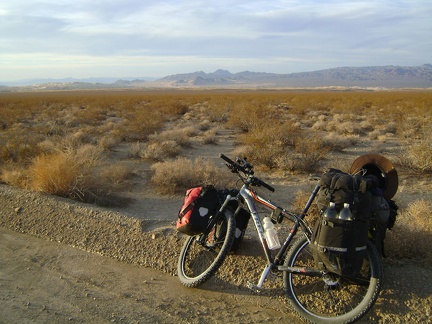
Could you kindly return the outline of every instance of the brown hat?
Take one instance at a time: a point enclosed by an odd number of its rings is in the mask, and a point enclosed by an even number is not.
[[[397,172],[392,163],[386,158],[378,154],[366,154],[357,158],[353,163],[349,171],[352,175],[361,171],[365,172],[365,175],[375,175],[379,180],[379,186],[383,191],[383,195],[386,199],[390,199],[394,196],[397,191],[398,187],[398,177]]]

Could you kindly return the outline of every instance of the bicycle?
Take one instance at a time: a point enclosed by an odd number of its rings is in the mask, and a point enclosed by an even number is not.
[[[231,189],[223,201],[219,210],[210,220],[206,230],[200,235],[188,237],[181,250],[178,262],[178,278],[186,287],[196,287],[210,279],[221,266],[229,252],[234,239],[235,225],[235,216],[244,205],[247,209],[253,221],[266,257],[267,263],[256,286],[249,283],[249,288],[260,290],[270,272],[283,272],[283,285],[286,296],[292,309],[303,318],[314,323],[324,323],[353,322],[365,315],[374,304],[380,291],[382,277],[381,258],[370,240],[367,245],[367,252],[360,273],[355,277],[343,277],[320,269],[316,266],[311,249],[312,228],[305,222],[305,217],[320,188],[319,183],[315,186],[302,212],[298,214],[281,207],[257,193],[251,187],[263,187],[273,192],[274,188],[254,175],[253,166],[244,159],[237,158],[236,163],[221,153],[220,157],[226,162],[226,166],[239,177],[243,184],[240,189]],[[254,203],[261,204],[272,211],[271,217],[274,223],[281,223],[285,218],[293,223],[288,235],[279,249],[272,253],[268,246],[260,216]],[[291,244],[298,233],[299,237]],[[314,181],[320,177],[312,177]]]

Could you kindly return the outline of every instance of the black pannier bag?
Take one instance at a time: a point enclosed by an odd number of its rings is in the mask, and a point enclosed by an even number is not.
[[[371,206],[371,191],[376,184],[376,179],[369,177],[354,176],[336,169],[331,169],[322,175],[321,180],[321,187],[317,197],[317,204],[320,211],[320,216],[314,228],[312,239],[312,250],[315,261],[321,269],[344,276],[353,276],[357,275],[361,268],[365,256],[368,237],[369,223],[372,211]],[[336,218],[329,219],[324,216],[326,210],[331,202],[335,203],[335,207],[338,214],[343,208],[345,203],[349,204],[350,209],[352,216],[352,220],[347,220]]]
[[[230,213],[231,211],[235,217],[235,221],[236,225],[234,240],[231,248],[231,252],[235,252],[239,247],[242,241],[246,231],[249,222],[250,216],[249,212],[244,208],[236,201],[230,201],[227,207]],[[231,190],[224,189],[226,190],[220,191],[221,201],[225,200],[228,194],[234,197],[238,194],[238,190],[235,189]],[[219,230],[226,230],[226,228],[222,228]]]
[[[372,214],[370,230],[372,237],[371,239],[381,256],[385,257],[384,248],[384,241],[387,229],[392,229],[396,221],[398,211],[398,207],[394,200],[392,200],[398,189],[398,175],[397,171],[390,160],[383,156],[378,154],[365,154],[355,159],[348,173],[355,174],[360,173],[366,176],[374,176],[378,182],[378,186],[372,192]]]
[[[315,227],[313,242],[313,253],[315,261],[321,269],[344,276],[353,276],[357,275],[361,268],[366,251],[369,223],[365,221],[355,221],[357,220],[347,221],[338,219],[328,220],[321,216]]]
[[[236,222],[236,226],[235,235],[231,251],[235,252],[239,247],[242,241],[246,231],[250,217],[250,215],[248,211],[242,207],[240,207],[236,212],[235,216]]]
[[[217,190],[211,185],[192,188],[187,190],[185,195],[184,202],[179,212],[176,227],[179,232],[192,236],[203,233],[207,226],[211,215],[215,215],[218,209],[220,204]]]

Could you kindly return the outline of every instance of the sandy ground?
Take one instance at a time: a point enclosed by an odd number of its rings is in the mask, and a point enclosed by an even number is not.
[[[143,323],[217,323],[227,322],[236,323],[281,322],[295,321],[296,317],[288,312],[281,301],[267,296],[263,297],[236,290],[225,290],[211,284],[201,289],[187,289],[178,282],[177,278],[153,269],[121,262],[110,258],[87,252],[59,243],[41,239],[1,228],[0,257],[2,261],[0,267],[0,323],[7,323]]]
[[[247,281],[256,283],[265,264],[250,225],[243,244],[236,255],[230,255],[216,276],[198,289],[189,289],[182,286],[176,277],[177,257],[184,237],[174,230],[174,222],[182,197],[158,197],[147,184],[149,168],[143,162],[131,161],[140,177],[127,192],[133,200],[127,208],[107,209],[18,189],[0,184],[0,323],[239,323],[299,323],[303,322],[288,308],[283,294],[281,278],[276,277],[265,283],[263,292],[255,294],[246,288]],[[431,323],[432,287],[432,270],[404,260],[393,260],[385,259],[383,289],[376,304],[362,321],[370,323]],[[278,190],[275,199],[284,206],[290,203],[294,193],[301,189],[311,190],[311,184],[294,177],[281,179],[267,178]],[[228,153],[234,148],[229,133],[217,146],[195,147],[188,151],[189,156],[204,155],[217,159],[218,153]],[[354,156],[365,152],[361,150],[348,153]],[[122,154],[120,150],[112,154]]]

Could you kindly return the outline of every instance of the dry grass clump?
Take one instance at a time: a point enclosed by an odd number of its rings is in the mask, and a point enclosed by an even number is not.
[[[108,180],[118,179],[119,173],[115,175],[111,171],[108,178],[106,171],[104,177],[100,170],[102,163],[102,148],[91,145],[85,145],[78,148],[70,147],[61,151],[59,150],[53,153],[43,154],[38,156],[33,160],[26,173],[27,181],[27,188],[37,191],[90,203],[95,203],[99,205],[121,205],[126,202],[120,197],[113,195],[110,190],[110,183]],[[120,176],[124,178],[124,171]]]
[[[311,171],[317,166],[319,162],[325,158],[330,149],[320,137],[312,134],[308,134],[293,124],[286,123],[282,124],[273,120],[269,122],[263,121],[255,126],[249,131],[240,137],[241,144],[245,146],[245,154],[255,163],[269,169],[279,169],[285,171]]]
[[[104,181],[107,180],[109,184],[111,184],[117,188],[123,188],[129,178],[133,175],[133,171],[127,166],[120,163],[114,163],[116,164],[103,165],[100,169],[99,173],[101,177]]]
[[[148,140],[144,146],[138,154],[142,158],[152,161],[163,161],[169,158],[175,157],[180,153],[182,148],[189,147],[191,143],[190,137],[197,135],[197,130],[193,127],[189,126],[184,128],[167,130],[159,133],[155,133],[149,136]]]
[[[207,160],[199,158],[193,160],[182,157],[177,158],[177,159],[170,161],[156,163],[151,167],[153,174],[150,182],[155,186],[157,191],[161,194],[169,194],[182,193],[188,188],[205,184],[212,184],[219,187],[225,187],[232,179],[232,177],[228,177],[229,173]]]
[[[149,142],[157,142],[172,141],[176,141],[180,146],[185,147],[190,146],[190,138],[199,134],[195,127],[189,126],[184,128],[176,129],[171,129],[163,131],[159,133],[154,133],[148,137]]]
[[[121,138],[120,138],[114,134],[109,133],[104,136],[101,137],[98,143],[99,146],[105,150],[111,150],[115,147],[121,143]]]
[[[172,140],[166,140],[159,142],[153,142],[147,143],[143,149],[139,152],[139,156],[144,159],[152,161],[163,161],[169,158],[173,158],[177,156],[181,151],[181,147],[176,141]]]
[[[315,136],[310,136],[298,137],[295,142],[293,150],[286,151],[286,153],[277,157],[276,160],[277,168],[286,171],[294,172],[298,171],[305,172],[315,172],[320,162],[325,159],[331,148],[325,144],[321,137]]]
[[[338,134],[334,132],[330,132],[330,133],[325,134],[322,140],[324,146],[329,148],[334,151],[341,152],[345,151],[344,150],[357,144],[360,138],[358,135],[349,135],[341,136]]]
[[[416,129],[416,138],[405,138],[402,144],[402,151],[400,155],[401,164],[415,171],[422,172],[428,172],[432,171],[432,128],[429,124],[427,125],[422,125]]]
[[[292,148],[299,133],[299,129],[295,127],[281,124],[273,124],[273,125],[265,120],[261,120],[247,132],[241,135],[239,138],[240,143],[246,147],[246,155],[256,164],[261,165],[267,168],[272,169],[276,168],[278,158],[286,155],[290,147]]]
[[[43,137],[38,134],[34,134],[31,130],[28,130],[25,126],[20,129],[18,124],[17,127],[2,134],[0,134],[0,162],[7,163],[5,164],[12,163],[25,164],[31,159],[41,153],[40,147],[38,146],[39,142],[43,140]]]
[[[432,138],[426,140],[422,140],[416,143],[405,144],[404,148],[405,154],[401,155],[402,164],[416,171],[425,172],[432,172]],[[427,137],[432,137],[431,135]]]
[[[360,135],[365,134],[374,130],[376,126],[372,124],[371,120],[366,119],[366,116],[357,115],[351,114],[342,114],[338,113],[334,114],[326,113],[328,114],[320,114],[315,121],[311,126],[312,130],[316,130],[328,132],[335,132],[343,136],[350,135]]]
[[[432,251],[430,248],[430,243],[432,240],[432,205],[430,201],[422,199],[409,203],[406,209],[400,210],[395,226],[387,235],[385,242],[385,248],[389,257],[396,259],[412,259],[420,261],[432,267]]]
[[[218,130],[214,128],[208,130],[203,133],[203,144],[217,144],[218,140],[217,138]]]
[[[29,187],[34,190],[64,197],[67,197],[83,201],[94,200],[97,196],[97,192],[100,186],[95,171],[100,164],[101,155],[102,151],[98,148],[90,145],[86,145],[77,149],[73,148],[49,154],[43,154],[35,158],[30,166],[28,171],[29,183]]]
[[[280,117],[277,113],[277,109],[273,107],[264,104],[264,103],[252,101],[252,102],[245,101],[237,104],[230,112],[226,125],[229,127],[239,129],[244,132],[251,132],[252,130],[256,130],[262,127],[266,123],[268,128],[270,121],[274,120],[278,121]]]
[[[4,166],[0,172],[0,183],[3,182],[10,185],[22,188],[26,188],[28,180],[27,173],[27,169],[23,167],[18,167],[11,164]]]

